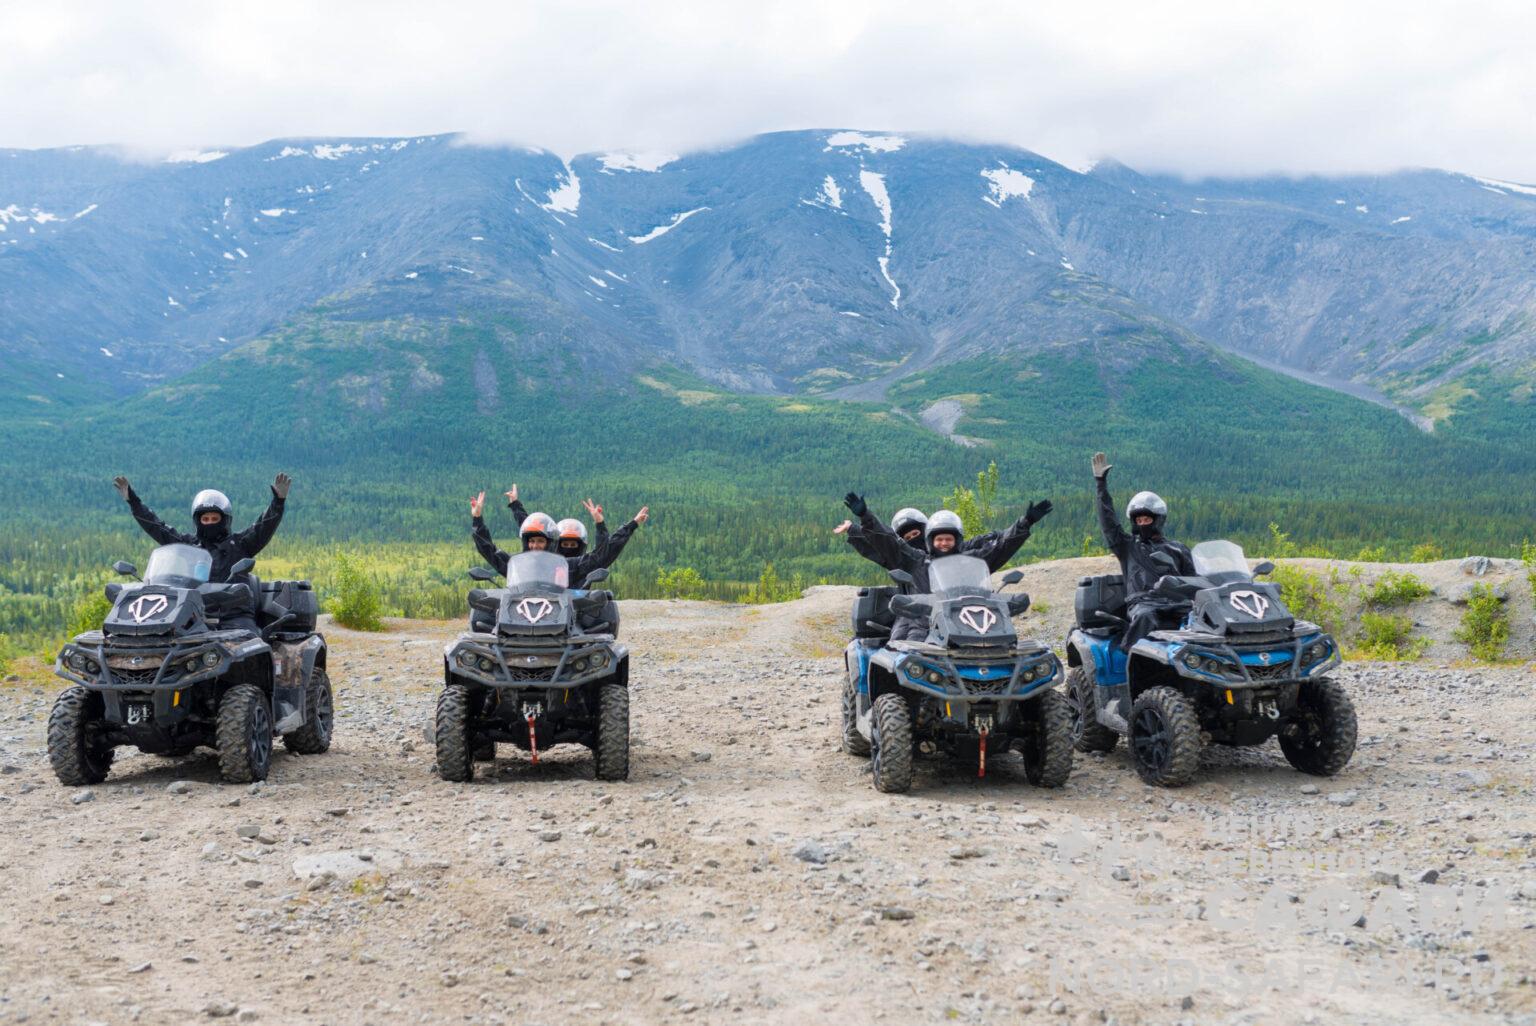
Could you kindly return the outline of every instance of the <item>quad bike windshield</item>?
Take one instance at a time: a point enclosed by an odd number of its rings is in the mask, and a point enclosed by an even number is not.
[[[509,561],[506,573],[506,583],[509,590],[532,584],[550,585],[564,589],[569,586],[569,565],[564,557],[545,551],[528,551],[512,556]]]
[[[142,578],[146,584],[158,584],[176,587],[192,587],[209,582],[213,556],[204,549],[184,544],[173,544],[159,547],[152,552]]]
[[[929,565],[930,587],[934,594],[952,593],[961,590],[978,590],[988,591],[989,568],[982,559],[965,555],[953,555],[934,559]]]
[[[1198,543],[1192,550],[1192,554],[1196,575],[1210,580],[1214,583],[1228,583],[1241,580],[1253,580],[1247,560],[1241,547],[1235,543],[1223,539]]]

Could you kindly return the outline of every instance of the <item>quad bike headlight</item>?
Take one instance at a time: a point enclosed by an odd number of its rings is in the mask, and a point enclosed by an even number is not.
[[[495,664],[488,658],[483,656],[478,658],[477,663],[479,669],[483,672],[490,672],[493,668]]]
[[[97,673],[101,667],[93,660],[87,658],[85,661],[85,668],[86,672],[93,674]]]
[[[600,668],[606,665],[607,661],[607,655],[603,653],[598,653],[591,656],[591,665],[596,668]]]
[[[928,682],[935,685],[939,684],[944,680],[944,676],[936,670],[930,670],[927,675]]]
[[[202,668],[203,662],[201,658],[195,657],[185,662],[185,668],[188,673],[196,673]]]
[[[905,671],[908,677],[914,680],[921,680],[924,674],[924,668],[915,663],[910,663],[906,666]]]
[[[458,661],[462,667],[473,669],[475,665],[476,657],[473,652],[463,651],[458,656]]]
[[[202,660],[204,665],[211,668],[217,665],[219,661],[219,656],[217,652],[211,650],[204,653]]]
[[[571,666],[572,670],[579,673],[585,670],[588,664],[588,660],[584,657],[572,661]]]
[[[1327,642],[1319,641],[1310,646],[1307,651],[1307,655],[1310,661],[1318,661],[1327,657],[1330,651],[1330,647]]]
[[[67,658],[67,662],[70,667],[77,670],[84,670],[86,663],[84,655],[77,650],[71,652]]]
[[[1186,653],[1183,658],[1185,665],[1191,669],[1199,669],[1202,665],[1202,659],[1197,653]]]

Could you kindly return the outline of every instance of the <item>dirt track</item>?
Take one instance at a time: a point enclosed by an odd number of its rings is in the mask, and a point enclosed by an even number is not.
[[[441,645],[458,626],[411,622],[376,637],[329,629],[339,709],[336,745],[325,757],[278,756],[267,786],[223,787],[208,755],[173,761],[127,754],[86,802],[51,778],[41,744],[51,689],[10,688],[0,725],[0,1023],[189,1022],[216,1016],[276,1023],[839,1022],[1399,1023],[1536,1021],[1536,702],[1530,670],[1356,664],[1341,675],[1361,710],[1360,751],[1342,777],[1317,783],[1290,770],[1276,748],[1212,754],[1194,786],[1171,792],[1143,787],[1122,753],[1081,757],[1064,790],[1032,789],[1010,755],[978,782],[971,767],[926,762],[911,796],[876,794],[862,761],[838,753],[834,731],[847,589],[817,589],[802,601],[764,608],[657,602],[625,603],[624,635],[634,651],[634,777],[623,785],[596,784],[585,750],[559,749],[539,768],[510,752],[469,786],[438,781],[422,730],[435,700]],[[296,859],[343,852],[338,881],[297,879]]]

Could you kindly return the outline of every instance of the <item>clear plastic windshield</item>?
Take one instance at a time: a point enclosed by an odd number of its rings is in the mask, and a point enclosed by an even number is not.
[[[159,547],[152,552],[143,576],[145,583],[183,584],[188,580],[200,583],[209,582],[213,556],[204,549],[184,544],[174,544]]]
[[[526,551],[510,557],[506,574],[506,581],[509,588],[535,583],[551,584],[565,589],[569,583],[569,565],[564,557],[545,551]]]
[[[1233,542],[1222,540],[1202,542],[1193,548],[1192,555],[1196,574],[1205,577],[1227,574],[1239,574],[1245,577],[1251,577],[1247,560],[1241,547]]]
[[[989,566],[981,559],[965,554],[936,558],[929,565],[930,587],[935,594],[962,588],[987,588],[990,574]]]

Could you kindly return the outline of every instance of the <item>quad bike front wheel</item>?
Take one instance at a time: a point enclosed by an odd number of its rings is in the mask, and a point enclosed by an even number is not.
[[[1198,768],[1202,743],[1197,717],[1182,694],[1170,687],[1154,687],[1142,693],[1133,704],[1130,720],[1130,745],[1136,770],[1144,781],[1157,786],[1172,787],[1183,786],[1191,780]]]
[[[845,678],[841,695],[841,748],[846,754],[867,758],[870,754],[870,744],[859,731],[857,725],[858,696],[856,686],[852,680]]]
[[[629,774],[629,691],[624,685],[609,683],[601,686],[598,695],[598,719],[594,752],[596,779],[608,781],[619,781],[627,779]]]
[[[95,726],[99,721],[104,706],[100,694],[78,686],[67,689],[59,695],[48,718],[47,749],[51,766],[60,782],[71,787],[100,783],[107,778],[115,751],[111,746],[96,740]]]
[[[1296,714],[1279,735],[1280,747],[1288,762],[1302,772],[1318,776],[1332,776],[1340,772],[1352,757],[1357,742],[1357,718],[1351,699],[1337,682],[1328,677],[1301,684],[1297,699]]]
[[[912,718],[910,708],[904,697],[899,694],[888,693],[880,696],[875,700],[872,711],[873,739],[871,747],[873,781],[877,790],[886,793],[900,793],[910,790],[913,774]]]
[[[1113,730],[1097,722],[1096,683],[1084,666],[1071,668],[1067,676],[1065,698],[1068,705],[1072,723],[1072,740],[1077,751],[1087,753],[1112,751],[1118,743],[1119,735]]]
[[[216,719],[216,741],[220,773],[223,780],[232,783],[248,783],[265,780],[269,773],[273,743],[273,721],[267,697],[256,685],[245,683],[229,687],[220,698]]]
[[[327,751],[331,742],[334,724],[334,700],[331,686],[324,668],[316,667],[313,672],[309,686],[306,690],[305,721],[298,729],[283,735],[283,742],[288,751],[298,754],[320,754]]]
[[[1023,758],[1026,777],[1032,785],[1058,789],[1066,783],[1071,774],[1073,758],[1073,728],[1072,713],[1068,700],[1057,690],[1049,690],[1035,698],[1034,720],[1027,724],[1024,736],[1015,744]]]
[[[445,781],[464,782],[472,780],[474,775],[470,735],[470,714],[471,696],[467,686],[451,682],[445,686],[437,703],[434,733],[438,773]]]

